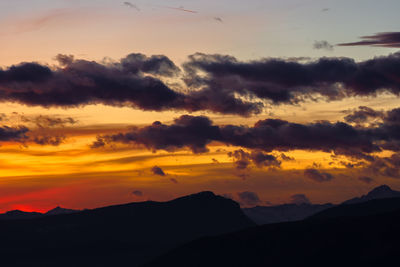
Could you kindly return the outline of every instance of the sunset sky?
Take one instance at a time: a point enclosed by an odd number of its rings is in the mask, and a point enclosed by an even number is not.
[[[92,208],[120,203],[150,200],[163,201],[187,194],[208,190],[237,200],[244,206],[290,203],[292,195],[303,194],[313,203],[339,202],[364,193],[383,183],[400,190],[400,61],[399,0],[284,0],[219,0],[136,0],[129,1],[99,0],[0,0],[0,169],[0,212],[15,209],[30,211],[45,211],[58,206],[77,209]]]

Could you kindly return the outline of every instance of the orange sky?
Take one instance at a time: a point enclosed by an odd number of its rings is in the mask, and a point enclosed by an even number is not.
[[[282,151],[271,151],[282,163],[281,168],[258,168],[252,165],[247,170],[238,170],[228,153],[241,148],[212,142],[207,153],[194,154],[187,148],[171,152],[161,150],[154,152],[142,147],[120,144],[94,149],[90,147],[98,136],[126,132],[133,127],[143,127],[157,120],[169,125],[178,117],[190,113],[184,110],[162,111],[144,111],[129,107],[113,107],[100,104],[69,108],[28,106],[4,100],[0,104],[0,125],[14,127],[21,125],[30,127],[29,137],[48,135],[61,137],[61,144],[42,146],[29,141],[22,143],[3,141],[0,148],[0,212],[15,209],[45,211],[59,205],[68,208],[82,209],[150,199],[161,201],[204,190],[211,190],[219,194],[234,194],[244,191],[256,192],[260,198],[260,205],[270,202],[275,204],[288,202],[293,194],[305,194],[313,203],[337,202],[365,193],[373,187],[384,183],[400,189],[400,180],[383,176],[363,173],[361,168],[346,169],[340,161],[348,162],[349,158],[343,157],[332,162],[332,153],[319,151],[297,150],[284,152],[287,157],[294,157],[294,162],[280,159]],[[213,1],[186,3],[184,9],[197,10],[193,13],[163,8],[157,3],[140,5],[141,12],[104,0],[91,5],[77,1],[39,1],[35,4],[31,1],[0,3],[0,47],[0,66],[5,70],[22,62],[35,62],[57,69],[55,57],[59,53],[111,65],[132,52],[149,55],[166,55],[179,66],[188,60],[188,55],[198,52],[234,55],[239,60],[257,60],[268,57],[287,59],[294,57],[308,57],[312,59],[323,57],[350,57],[358,61],[395,53],[395,48],[369,47],[356,48],[348,47],[335,48],[331,51],[313,49],[313,41],[326,39],[334,44],[354,40],[360,36],[393,30],[383,21],[377,26],[364,17],[352,24],[352,13],[345,10],[346,1],[290,1],[279,3],[268,1],[244,6],[242,1],[234,1],[228,6],[225,0],[217,3]],[[343,121],[347,111],[367,106],[376,110],[388,111],[398,107],[398,96],[386,93],[367,97],[351,97],[336,101],[308,101],[294,105],[268,105],[262,113],[247,117],[200,111],[189,114],[195,116],[206,115],[217,125],[231,124],[253,126],[257,121],[271,118],[300,123],[308,123],[325,120],[330,122]],[[320,183],[304,177],[304,169],[316,167],[321,171],[333,174],[335,179],[326,183]],[[75,123],[41,127],[34,121],[41,116],[63,119],[72,118]],[[387,20],[391,21],[398,16],[391,13],[399,3],[388,1]],[[357,179],[364,175],[373,175],[374,183],[366,184]],[[166,176],[155,175],[150,169],[155,166],[162,168]],[[360,8],[359,12],[367,15],[372,11],[372,1],[370,6]],[[333,7],[328,13],[321,13],[326,4]],[[140,198],[131,193],[136,190],[144,192]],[[180,76],[167,81],[182,83]],[[176,1],[167,6],[180,7]]]

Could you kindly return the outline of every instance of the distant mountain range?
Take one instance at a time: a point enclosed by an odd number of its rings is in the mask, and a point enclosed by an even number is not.
[[[325,210],[336,206],[330,203],[326,204],[313,204],[305,203],[303,204],[286,204],[274,206],[259,206],[251,208],[244,208],[243,211],[247,216],[259,225],[275,223],[295,221],[299,221]],[[345,201],[340,205],[346,205],[351,204],[362,203],[370,200],[379,199],[400,197],[400,191],[392,190],[388,185],[382,185],[372,190],[368,194]]]
[[[165,266],[184,267],[188,266],[195,267],[206,266],[210,267],[231,266],[261,267],[268,266],[290,267],[294,266],[301,267],[326,266],[330,267],[345,266],[394,266],[398,260],[400,233],[400,198],[388,198],[393,192],[386,187],[379,187],[361,199],[354,204],[342,204],[325,210],[311,217],[301,221],[271,224],[255,227],[232,233],[199,239],[191,242],[171,251],[148,264],[144,267],[158,267]],[[375,195],[377,199],[369,199]]]
[[[324,210],[334,207],[335,205],[330,203],[324,204],[317,204],[304,203],[300,204],[285,204],[273,206],[258,206],[251,208],[242,208],[243,212],[254,222],[259,225],[275,223],[295,221],[302,220]],[[46,216],[68,214],[79,212],[82,210],[67,209],[59,207],[57,207],[44,213],[34,212],[26,212],[18,210],[9,211],[0,215],[0,220],[16,220],[37,218]],[[343,202],[342,204],[353,204],[360,203],[375,199],[400,197],[400,191],[392,190],[388,185],[382,185],[374,189],[367,194],[360,197],[356,197]]]
[[[69,214],[73,213],[80,212],[80,210],[65,209],[60,207],[53,208],[55,209],[50,210],[45,213],[33,212],[28,212],[17,210],[9,211],[0,215],[0,220],[24,220],[54,215]]]
[[[316,204],[310,204],[304,203],[302,204],[286,204],[274,206],[258,206],[251,208],[244,208],[243,210],[246,215],[256,223],[259,225],[275,223],[295,221],[303,220],[304,219],[319,212],[334,206],[333,204],[324,204],[320,205]]]
[[[137,266],[173,248],[198,238],[231,232],[255,226],[253,222],[246,217],[236,202],[216,195],[211,192],[204,192],[180,198],[167,202],[150,202],[134,203],[72,213],[59,208],[47,213],[54,214],[65,213],[57,216],[47,216],[35,213],[36,218],[27,219],[28,214],[23,214],[26,220],[0,220],[0,252],[1,266],[124,266]],[[21,212],[12,212],[13,215]]]

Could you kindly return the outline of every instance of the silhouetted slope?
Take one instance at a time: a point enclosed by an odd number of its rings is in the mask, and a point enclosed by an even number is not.
[[[259,206],[252,208],[246,208],[242,211],[252,220],[259,225],[275,223],[295,221],[302,220],[323,210],[333,207],[333,204],[321,204],[323,205],[315,204],[303,204],[286,204],[274,206]]]
[[[343,204],[353,204],[360,203],[375,199],[393,198],[400,197],[400,191],[396,191],[391,189],[389,186],[385,185],[381,185],[381,186],[375,188],[366,195],[365,195],[348,200],[342,203]]]
[[[189,243],[176,249],[145,266],[150,267],[166,266],[183,267],[189,266],[193,267],[202,266],[212,267],[217,266],[241,266],[245,267],[254,266],[304,267],[323,266],[397,266],[399,249],[400,231],[400,210],[396,209],[395,211],[367,216],[344,217],[316,220],[307,220],[295,222],[265,225],[233,233],[212,237],[203,238]],[[373,200],[371,209],[376,208]],[[390,199],[384,200],[387,204]]]
[[[236,202],[217,196],[210,192],[204,192],[163,203],[153,202],[134,203],[84,211],[77,213],[54,216],[48,216],[32,220],[0,221],[0,256],[3,266],[134,266],[180,244],[203,236],[219,234],[246,228],[255,225],[243,213]]]
[[[295,221],[302,220],[328,209],[335,207],[335,205],[329,203],[327,204],[309,204],[305,203],[303,204],[286,204],[274,206],[259,206],[252,208],[247,208],[243,209],[244,213],[251,219],[259,225],[275,223]],[[387,185],[382,185],[375,188],[367,194],[360,197],[353,198],[342,203],[346,205],[350,204],[363,203],[371,200],[400,197],[400,192],[393,190]],[[369,214],[375,214],[372,210]],[[332,214],[333,218],[337,216]],[[388,210],[382,209],[386,212]],[[333,209],[334,212],[337,209]],[[365,210],[363,212],[367,214]]]
[[[0,214],[0,220],[25,220],[37,218],[47,216],[59,215],[64,214],[68,214],[72,213],[79,212],[79,210],[66,209],[59,207],[57,207],[45,213],[33,212],[27,212],[18,210],[14,210],[6,212],[7,213]]]
[[[368,201],[360,203],[352,204],[342,204],[320,212],[314,215],[307,218],[317,220],[334,218],[341,217],[346,217],[365,216],[378,214],[390,212],[400,210],[400,198],[387,198],[383,199],[375,199]]]
[[[54,215],[69,214],[79,212],[79,210],[67,209],[59,207],[57,207],[55,208],[50,210],[45,213],[44,215]]]

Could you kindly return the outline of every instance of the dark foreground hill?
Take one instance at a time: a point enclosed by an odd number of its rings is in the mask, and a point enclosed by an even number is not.
[[[256,227],[233,233],[212,237],[203,238],[180,247],[157,259],[145,267],[166,266],[173,266],[178,267],[189,266],[193,267],[200,266],[244,266],[277,266],[281,267],[292,266],[306,267],[323,266],[398,266],[400,247],[400,199],[382,199],[364,203],[360,206],[345,205],[337,207],[335,213],[338,217],[315,216],[314,218],[296,222],[273,224]],[[360,208],[365,212],[355,212],[352,217],[347,211],[348,208],[353,208],[353,212]],[[388,204],[390,209],[385,208]]]
[[[84,211],[76,213],[43,217],[27,220],[10,220],[0,221],[0,254],[1,266],[128,266],[134,267],[177,246],[200,237],[216,235],[246,228],[255,225],[243,213],[236,202],[217,196],[210,192],[205,192],[166,202],[151,202],[135,203]]]

